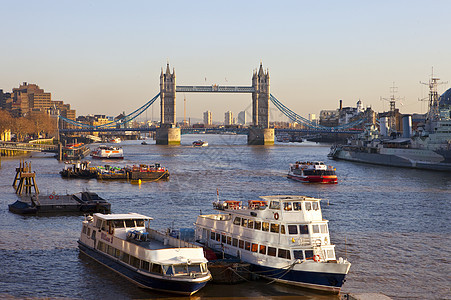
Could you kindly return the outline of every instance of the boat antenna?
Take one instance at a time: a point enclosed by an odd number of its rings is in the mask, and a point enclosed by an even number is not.
[[[219,191],[217,187],[217,200],[219,203]]]

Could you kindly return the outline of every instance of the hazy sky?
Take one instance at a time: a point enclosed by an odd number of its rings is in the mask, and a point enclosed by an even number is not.
[[[319,114],[320,109],[336,109],[340,98],[345,106],[354,106],[360,98],[365,106],[371,105],[376,111],[388,110],[388,102],[381,101],[380,97],[389,98],[393,81],[398,88],[397,96],[404,99],[398,105],[402,113],[425,112],[427,103],[417,100],[427,96],[427,88],[418,82],[428,82],[433,66],[435,75],[450,83],[440,86],[439,94],[451,87],[451,1],[200,1],[28,1],[0,0],[1,15],[0,70],[0,89],[10,91],[24,81],[37,84],[52,94],[52,100],[62,100],[76,110],[77,115],[94,114],[116,115],[124,111],[128,114],[159,93],[159,73],[169,60],[171,68],[175,68],[178,85],[251,85],[252,72],[263,62],[263,67],[269,69],[271,80],[271,93],[292,110],[306,117],[311,113]],[[187,98],[187,116],[200,119],[204,110],[212,110],[214,120],[223,120],[225,111],[230,110],[236,115],[243,110],[251,110],[251,95],[177,93],[177,117],[183,117],[183,97]],[[153,114],[155,119],[159,118],[159,101],[155,105]],[[152,116],[152,109],[148,109],[148,117]]]

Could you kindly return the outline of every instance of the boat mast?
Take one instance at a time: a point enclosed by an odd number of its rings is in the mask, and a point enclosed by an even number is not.
[[[426,117],[426,124],[430,127],[429,130],[430,130],[434,127],[432,123],[433,123],[439,120],[439,98],[437,89],[439,85],[443,84],[447,84],[447,82],[438,82],[441,80],[437,77],[434,77],[433,71],[433,67],[431,77],[428,83],[420,82],[422,84],[429,86],[429,104],[428,111]]]

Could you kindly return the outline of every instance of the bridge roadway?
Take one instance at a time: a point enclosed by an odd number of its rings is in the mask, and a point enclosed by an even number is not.
[[[34,152],[45,152],[58,153],[58,146],[56,145],[42,144],[29,143],[19,142],[10,142],[0,141],[0,149],[7,150],[25,151]]]
[[[205,93],[203,92],[222,93],[251,93],[255,92],[255,88],[251,86],[226,86],[213,85],[209,86],[176,86],[176,92],[200,92]]]
[[[156,131],[156,127],[151,127],[149,128],[88,128],[66,129],[59,129],[60,133],[70,133],[93,132],[123,132],[127,131],[144,132],[149,132]],[[249,128],[195,128],[189,127],[187,128],[181,128],[181,134],[195,133],[206,132],[212,133],[216,132],[218,133],[231,132],[239,134],[248,134]],[[300,132],[301,133],[339,133],[354,134],[361,133],[361,130],[332,130],[310,129],[295,129],[275,128],[275,134],[283,132],[292,133]]]

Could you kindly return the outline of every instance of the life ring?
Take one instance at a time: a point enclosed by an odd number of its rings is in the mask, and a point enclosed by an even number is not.
[[[59,195],[55,195],[55,199],[58,200],[59,199]]]
[[[315,262],[319,262],[320,260],[320,256],[318,255],[314,255],[313,259]]]
[[[274,213],[274,219],[277,220],[279,219],[279,215],[276,211],[276,213]]]
[[[53,195],[51,195],[50,194],[49,199],[53,199]]]

